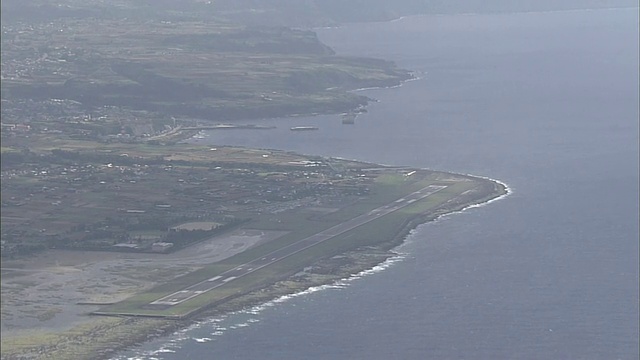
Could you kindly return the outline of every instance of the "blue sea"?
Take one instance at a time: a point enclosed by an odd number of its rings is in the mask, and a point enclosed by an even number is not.
[[[273,130],[242,130],[208,131],[195,143],[283,149],[297,152],[473,174],[498,179],[509,185],[513,192],[504,199],[444,217],[416,228],[397,250],[398,256],[374,269],[329,286],[316,288],[227,316],[205,320],[192,327],[120,354],[117,359],[631,359],[639,359],[639,300],[638,51],[638,8],[527,13],[414,16],[390,22],[357,24],[318,30],[320,38],[340,54],[377,57],[396,61],[399,66],[415,71],[418,78],[395,88],[362,90],[358,93],[378,100],[351,125],[343,125],[339,115],[262,120],[256,123],[278,126]],[[291,126],[318,126],[318,131],[290,132]]]

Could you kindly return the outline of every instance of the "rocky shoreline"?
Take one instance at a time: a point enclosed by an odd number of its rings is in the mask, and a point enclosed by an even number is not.
[[[507,186],[492,179],[493,189],[484,188],[484,194],[477,194],[468,198],[460,197],[427,213],[418,216],[407,222],[402,230],[393,238],[376,246],[357,249],[319,261],[294,274],[275,283],[237,297],[209,309],[205,309],[196,316],[183,320],[173,320],[142,318],[97,317],[88,323],[65,332],[48,341],[38,334],[31,334],[15,339],[23,344],[5,344],[12,346],[13,351],[7,352],[3,351],[3,359],[107,359],[127,348],[131,348],[158,337],[167,336],[206,318],[215,317],[253,307],[281,297],[301,292],[313,287],[332,284],[371,269],[398,255],[393,249],[403,243],[409,233],[419,225],[436,219],[441,216],[489,202],[507,195],[510,191]],[[24,346],[30,344],[42,344],[35,346]]]

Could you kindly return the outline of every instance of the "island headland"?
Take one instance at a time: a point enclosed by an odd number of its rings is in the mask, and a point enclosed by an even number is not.
[[[342,114],[345,124],[371,100],[350,90],[371,87],[395,86],[411,78],[411,73],[385,60],[338,56],[309,30],[239,24],[198,11],[166,9],[160,4],[155,12],[142,11],[137,3],[124,2],[111,12],[94,13],[91,6],[69,6],[41,12],[42,17],[8,17],[5,8],[20,14],[21,4],[3,1],[1,174],[2,178],[2,347],[2,359],[104,359],[122,349],[191,324],[199,319],[234,311],[318,285],[329,284],[372,267],[394,256],[394,249],[416,225],[506,195],[509,188],[497,181],[474,176],[261,149],[200,145],[182,142],[204,129],[220,130],[269,131],[266,127],[250,123],[252,119],[325,113]]]

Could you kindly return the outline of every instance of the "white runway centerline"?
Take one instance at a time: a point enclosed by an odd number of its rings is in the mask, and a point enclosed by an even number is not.
[[[261,258],[239,265],[219,275],[190,286],[182,290],[170,294],[150,303],[150,305],[173,306],[205,293],[239,278],[259,270],[267,266],[332,238],[340,235],[418,201],[446,188],[448,186],[430,185],[393,202],[379,207],[363,214],[315,234],[274,251]]]

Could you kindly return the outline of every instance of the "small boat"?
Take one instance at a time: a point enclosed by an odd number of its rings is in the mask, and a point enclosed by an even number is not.
[[[304,131],[315,130],[319,130],[319,128],[318,127],[310,126],[298,126],[294,127],[291,127],[290,130],[293,131]]]

